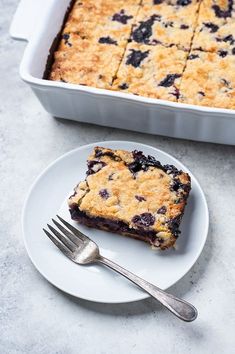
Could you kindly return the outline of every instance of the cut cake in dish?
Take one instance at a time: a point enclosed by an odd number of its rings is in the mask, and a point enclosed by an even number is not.
[[[55,81],[94,87],[157,99],[196,105],[231,109],[235,108],[234,96],[235,24],[235,0],[95,0],[76,0],[71,3],[71,8],[58,38],[58,44],[52,55],[50,64],[44,78]]]

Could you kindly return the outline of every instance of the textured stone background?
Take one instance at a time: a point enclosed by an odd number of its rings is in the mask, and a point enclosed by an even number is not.
[[[1,272],[0,297],[0,353],[33,353],[37,354],[60,353],[99,354],[136,353],[140,354],[149,353],[196,353],[232,354],[235,347],[234,329],[235,325],[235,234],[234,202],[235,198],[235,147],[185,141],[75,123],[52,118],[43,109],[29,88],[19,78],[18,69],[25,45],[9,38],[8,31],[9,25],[17,4],[17,0],[0,0],[0,79],[0,237],[0,266]],[[195,266],[171,291],[175,294],[191,301],[199,310],[199,318],[193,323],[189,324],[180,322],[151,299],[131,304],[113,305],[97,304],[75,299],[62,293],[45,281],[33,267],[26,253],[22,239],[20,218],[25,194],[37,175],[51,162],[62,154],[78,146],[92,142],[112,139],[131,140],[149,144],[160,148],[173,155],[189,167],[199,180],[206,194],[210,212],[210,232],[203,252]]]

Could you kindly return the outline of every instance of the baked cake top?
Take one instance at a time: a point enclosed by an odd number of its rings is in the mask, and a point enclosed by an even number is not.
[[[151,46],[132,42],[134,43],[128,43],[126,51],[113,84],[113,88],[121,90],[126,92],[130,92],[135,94],[175,101],[177,100],[179,93],[179,87],[180,83],[186,63],[187,57],[187,53],[174,46],[167,48],[161,45]]]
[[[127,92],[131,94],[183,103],[214,107],[235,109],[235,93],[234,70],[235,46],[235,0],[88,0],[84,1],[76,0],[73,5],[64,24],[57,49],[54,53],[49,74],[49,63],[44,77],[52,80],[118,91]]]

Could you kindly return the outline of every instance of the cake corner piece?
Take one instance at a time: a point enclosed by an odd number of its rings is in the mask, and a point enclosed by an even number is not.
[[[86,162],[88,167],[85,180],[81,181],[74,189],[74,194],[70,196],[68,202],[71,218],[86,226],[120,234],[147,242],[154,248],[163,250],[173,247],[180,232],[179,228],[191,187],[190,176],[172,165],[163,165],[152,156],[146,156],[140,151],[115,150],[96,146]]]

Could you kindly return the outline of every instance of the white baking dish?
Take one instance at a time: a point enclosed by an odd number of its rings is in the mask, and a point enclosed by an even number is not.
[[[10,29],[10,33],[13,38],[27,40],[28,42],[20,67],[20,77],[29,84],[46,110],[53,116],[101,125],[181,138],[235,145],[235,110],[211,108],[184,104],[142,97],[124,93],[65,83],[43,80],[42,76],[45,68],[49,49],[60,28],[70,0],[22,0],[19,5]]]

